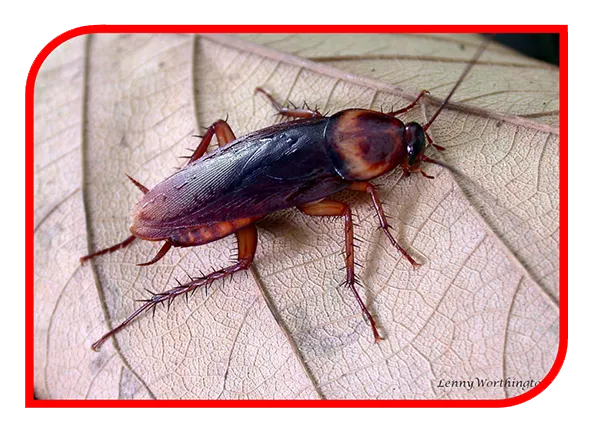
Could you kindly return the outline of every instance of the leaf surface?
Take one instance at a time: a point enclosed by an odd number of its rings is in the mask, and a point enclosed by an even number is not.
[[[264,86],[279,98],[333,112],[350,107],[378,109],[404,106],[424,88],[432,92],[422,108],[413,110],[404,119],[424,123],[453,85],[481,42],[469,35],[210,35],[94,35],[69,41],[51,54],[40,71],[35,92],[35,385],[40,398],[389,398],[507,398],[529,388],[477,385],[472,389],[442,386],[448,380],[542,380],[555,360],[558,340],[558,71],[492,44],[430,130],[433,139],[448,150],[435,156],[465,173],[462,177],[435,166],[426,167],[436,180],[415,175],[405,180],[398,169],[380,179],[382,197],[398,240],[424,265],[416,271],[393,249],[380,230],[368,197],[358,194],[339,194],[352,205],[359,222],[357,258],[361,292],[387,340],[376,345],[351,294],[343,288],[343,222],[308,218],[292,209],[274,214],[258,224],[259,244],[254,268],[192,297],[142,317],[95,353],[89,346],[107,330],[127,317],[149,290],[157,292],[229,262],[234,237],[199,247],[173,250],[155,266],[136,267],[152,257],[161,246],[144,241],[80,267],[78,257],[118,242],[128,236],[128,213],[141,194],[125,177],[126,172],[150,188],[169,175],[198,140],[190,136],[226,114],[237,137],[274,122],[273,110],[264,98],[252,95],[255,87]]]

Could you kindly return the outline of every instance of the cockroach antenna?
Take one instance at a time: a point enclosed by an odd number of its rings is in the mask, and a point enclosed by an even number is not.
[[[441,103],[438,109],[429,121],[422,128],[429,143],[438,150],[443,150],[444,148],[433,143],[426,131],[428,129],[444,108],[449,102],[454,93],[484,52],[493,39],[494,35],[488,35],[486,39],[474,55],[471,61],[466,66],[461,75],[452,89]],[[447,169],[452,173],[471,181],[468,177],[456,168],[441,161],[430,158],[423,154],[420,155],[420,160],[424,162],[435,164]],[[430,178],[430,176],[428,176],[422,171],[423,175]]]
[[[440,113],[448,103],[454,93],[476,63],[492,40],[495,35],[489,35],[474,55],[472,59],[466,66],[463,72],[457,81],[453,88],[442,102],[437,110],[430,120],[423,126],[423,130],[426,132]]]

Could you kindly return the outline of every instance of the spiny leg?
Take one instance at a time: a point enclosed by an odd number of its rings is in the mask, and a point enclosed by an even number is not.
[[[125,327],[138,316],[147,310],[155,308],[157,304],[166,301],[170,304],[177,295],[186,294],[201,286],[208,285],[215,280],[232,274],[250,266],[253,260],[257,243],[257,233],[255,227],[252,225],[239,230],[236,234],[238,241],[238,257],[235,265],[224,268],[218,272],[214,272],[202,278],[193,279],[191,282],[160,294],[154,294],[152,298],[145,301],[143,306],[138,309],[123,322],[92,345],[93,350],[97,351],[100,347],[109,337]],[[214,135],[216,135],[219,147],[223,146],[234,140],[235,136],[227,122],[219,119],[208,128],[200,144],[191,157],[189,163],[200,158],[206,151]],[[167,240],[155,257],[151,261],[138,265],[142,266],[154,264],[166,254],[172,245],[171,241]],[[130,242],[136,237],[132,236],[126,240]],[[137,182],[131,179],[136,184]]]
[[[235,139],[235,136],[227,122],[225,120],[219,119],[210,126],[207,129],[200,143],[189,159],[188,164],[190,164],[204,155],[214,135],[216,135],[219,146],[223,146]]]
[[[267,91],[260,87],[255,88],[255,93],[262,93],[271,102],[273,106],[277,111],[278,115],[287,117],[296,118],[310,118],[325,117],[320,112],[316,110],[312,110],[304,108],[290,108],[284,107]]]
[[[357,281],[354,272],[355,263],[354,256],[354,235],[351,208],[346,204],[338,201],[325,199],[319,202],[310,204],[305,204],[298,207],[301,212],[311,216],[344,216],[345,220],[345,238],[346,258],[345,256],[347,274],[346,283],[353,293],[365,317],[371,325],[375,341],[376,342],[383,339],[379,334],[375,321],[356,289],[355,285]]]
[[[369,182],[356,182],[349,186],[350,190],[365,192],[370,194],[382,229],[394,247],[396,247],[398,251],[404,255],[414,268],[417,268],[421,265],[413,259],[406,251],[403,247],[400,246],[389,231],[390,226],[387,221],[381,202],[378,197],[375,186]]]
[[[424,132],[425,136],[429,144],[429,145],[433,146],[436,150],[441,151],[447,150],[446,149],[446,148],[442,146],[435,144],[431,137],[429,135],[425,130]]]
[[[103,343],[110,337],[124,328],[144,312],[156,308],[157,305],[166,302],[169,306],[176,297],[185,294],[187,295],[200,287],[209,285],[218,279],[222,279],[239,271],[248,269],[252,265],[256,250],[257,244],[257,232],[255,226],[251,225],[238,231],[236,235],[238,242],[238,256],[235,264],[226,267],[199,278],[194,278],[187,284],[181,285],[161,293],[153,294],[150,299],[143,300],[144,304],[134,312],[124,321],[119,325],[104,335],[91,346],[93,350],[98,351]]]
[[[128,246],[136,238],[133,234],[126,239],[124,241],[107,248],[101,250],[87,255],[80,258],[80,262],[83,263],[88,260],[94,257],[105,254],[113,252],[117,250],[122,249]]]
[[[166,240],[165,242],[159,251],[152,260],[149,261],[144,263],[137,264],[137,266],[148,266],[153,264],[157,262],[166,255],[166,254],[172,246],[173,244],[171,240]]]
[[[387,115],[394,116],[405,113],[412,109],[420,100],[424,95],[429,94],[430,94],[430,92],[426,90],[422,90],[415,100],[412,103],[405,107],[395,111],[389,112],[388,111]]]
[[[429,175],[423,170],[419,167],[413,168],[404,166],[402,167],[405,177],[409,177],[411,173],[415,173],[419,172],[426,178],[431,179],[435,179],[435,177],[431,175]]]

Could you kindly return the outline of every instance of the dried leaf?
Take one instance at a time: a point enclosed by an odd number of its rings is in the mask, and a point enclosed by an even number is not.
[[[344,278],[342,222],[308,218],[293,210],[276,213],[259,224],[259,247],[254,269],[183,301],[141,318],[96,353],[89,346],[111,326],[122,321],[150,291],[163,291],[183,279],[228,264],[234,238],[199,247],[173,250],[158,264],[143,269],[134,265],[152,257],[161,246],[144,241],[80,267],[78,257],[122,240],[128,235],[128,214],[140,193],[125,177],[126,173],[150,187],[169,175],[198,140],[190,136],[226,114],[237,136],[271,124],[273,111],[265,99],[252,93],[261,84],[281,98],[335,112],[346,107],[400,108],[425,87],[433,93],[424,106],[427,115],[435,111],[437,99],[445,96],[481,42],[471,35],[296,35],[190,36],[168,35],[97,35],[71,40],[52,53],[40,71],[35,92],[35,386],[40,398],[388,398],[504,398],[522,393],[529,388],[476,385],[473,389],[441,386],[448,380],[542,380],[555,360],[558,343],[558,71],[493,44],[431,129],[431,136],[448,150],[437,156],[466,174],[466,179],[434,166],[428,168],[435,181],[416,175],[404,180],[398,170],[381,179],[381,196],[398,238],[424,265],[415,272],[381,234],[367,196],[342,193],[359,218],[357,257],[363,295],[387,340],[376,345],[350,292],[338,287]],[[421,108],[404,118],[424,122]]]

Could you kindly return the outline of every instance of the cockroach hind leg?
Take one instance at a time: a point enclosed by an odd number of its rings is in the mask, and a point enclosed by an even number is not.
[[[133,242],[136,238],[133,234],[123,241],[112,246],[98,251],[84,256],[80,258],[80,263],[82,264],[86,261],[97,256],[107,254],[126,247]]]
[[[137,264],[137,266],[146,266],[151,265],[157,262],[161,259],[162,259],[172,246],[172,244],[171,240],[167,240],[153,259],[147,262]]]
[[[201,138],[201,141],[195,149],[186,149],[192,152],[192,155],[188,157],[180,156],[188,160],[187,165],[191,164],[202,157],[206,152],[210,144],[213,137],[216,136],[220,147],[221,143],[226,144],[234,140],[236,138],[227,122],[228,118],[228,113],[226,120],[219,119],[207,127],[201,126],[199,127],[204,130],[204,134],[194,134],[193,137]]]
[[[292,108],[284,107],[273,97],[271,93],[270,93],[262,87],[258,87],[254,90],[254,94],[261,93],[268,99],[273,106],[279,116],[294,118],[319,118],[325,116],[317,110],[314,110],[302,108],[298,108],[290,101],[288,101],[288,104],[292,105]]]
[[[166,302],[169,307],[175,298],[182,295],[195,293],[197,287],[207,287],[216,280],[223,279],[238,271],[246,270],[252,265],[257,245],[257,233],[256,229],[252,224],[239,230],[236,234],[239,244],[239,249],[240,253],[238,261],[234,264],[212,272],[197,280],[193,279],[186,284],[181,285],[160,293],[151,293],[151,298],[144,300],[142,306],[137,309],[125,320],[120,324],[105,334],[91,346],[94,351],[98,351],[104,342],[127,326],[144,312],[152,309],[154,314],[157,305]],[[167,241],[157,256],[169,245],[170,241]],[[163,254],[168,250],[168,247]]]

